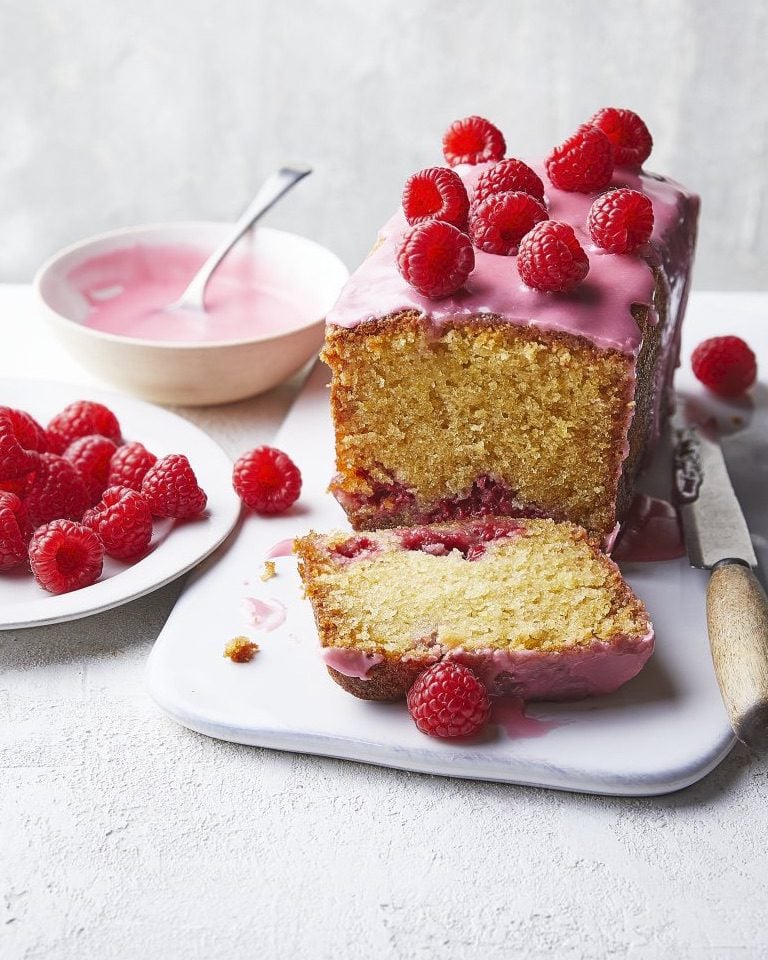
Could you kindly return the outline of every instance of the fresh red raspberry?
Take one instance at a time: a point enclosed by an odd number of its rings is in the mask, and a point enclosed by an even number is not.
[[[613,145],[615,166],[628,166],[638,168],[642,165],[651,153],[653,142],[650,132],[642,119],[631,110],[607,107],[598,111],[588,122],[602,130]]]
[[[64,454],[64,458],[73,464],[78,471],[85,484],[89,505],[95,504],[99,499],[107,486],[111,459],[117,448],[114,442],[106,437],[95,435],[78,438],[68,446]]]
[[[27,557],[26,537],[25,533],[26,523],[24,509],[21,501],[13,493],[0,492],[0,573],[21,565],[26,561]]]
[[[694,374],[708,389],[721,396],[728,397],[736,397],[753,385],[757,376],[757,364],[755,355],[745,341],[738,337],[728,335],[708,339],[699,344],[693,352],[691,360]]]
[[[469,223],[469,234],[475,247],[487,253],[509,256],[517,253],[520,242],[536,223],[546,220],[548,215],[542,203],[525,192],[509,192],[489,196],[473,209],[473,213]]]
[[[108,478],[108,486],[124,486],[139,491],[144,477],[149,469],[157,461],[157,457],[138,442],[132,442],[119,447],[112,457]]]
[[[520,192],[527,193],[543,203],[544,199],[544,184],[532,168],[518,159],[509,158],[500,161],[481,174],[476,183],[472,197],[472,205],[476,206],[490,195],[508,192]]]
[[[36,467],[29,480],[24,502],[30,524],[35,528],[52,520],[61,518],[79,521],[88,505],[88,499],[84,483],[76,469],[69,461],[50,453],[39,454]]]
[[[13,432],[22,447],[27,451],[44,452],[48,449],[45,430],[32,416],[25,411],[8,407],[0,406],[0,414],[6,415],[11,422]]]
[[[100,538],[108,555],[120,560],[133,560],[142,554],[150,544],[152,533],[152,512],[146,500],[142,494],[126,487],[114,486],[105,490],[100,502],[94,507],[86,511],[82,519],[83,525],[94,531]]]
[[[178,454],[172,454],[160,459],[147,471],[142,482],[141,491],[148,503],[153,514],[157,516],[179,519],[195,517],[205,510],[207,502],[207,495],[199,486],[195,474],[186,456]]]
[[[62,439],[66,447],[78,438],[95,434],[107,437],[117,444],[121,441],[121,430],[117,418],[105,405],[81,399],[70,404],[49,422],[48,428],[54,435],[52,442],[57,445]]]
[[[610,183],[614,168],[613,149],[609,139],[601,129],[585,123],[574,134],[553,150],[546,162],[547,173],[554,187],[565,191],[587,193],[602,189]]]
[[[68,445],[68,442],[65,436],[54,429],[47,428],[45,431],[46,447],[47,452],[62,456]]]
[[[475,264],[474,252],[469,238],[455,227],[442,221],[429,221],[411,227],[402,238],[397,256],[398,267],[401,274],[419,293],[433,300],[453,294],[464,285]]]
[[[102,573],[104,549],[99,537],[91,530],[79,523],[64,519],[58,519],[44,525],[35,531],[29,544],[29,559],[34,577],[43,588],[54,594],[61,594],[85,587],[95,582]]]
[[[546,292],[564,292],[572,289],[585,278],[589,270],[589,262],[586,254],[579,243],[570,224],[547,220],[536,225],[523,239],[520,244],[517,263],[521,278],[527,286]]]
[[[407,697],[408,711],[420,730],[427,735],[444,738],[469,736],[478,732],[489,720],[491,706],[485,686],[469,668],[450,660],[442,660],[422,673],[410,688]]]
[[[593,203],[588,214],[587,225],[590,236],[596,245],[612,253],[619,254],[634,252],[650,239],[654,223],[654,214],[651,199],[641,192],[626,188],[621,188],[609,191],[596,199]]]
[[[443,153],[446,160],[451,167],[461,164],[477,164],[482,162],[502,160],[506,149],[506,143],[500,130],[487,120],[478,116],[472,116],[453,122],[443,136]]]
[[[262,446],[244,454],[236,461],[233,471],[233,487],[238,495],[249,509],[262,514],[274,514],[284,512],[299,498],[302,482],[301,473],[290,457],[279,449],[267,446]]]
[[[24,476],[34,469],[37,464],[38,455],[23,448],[16,436],[11,419],[6,413],[0,413],[0,481],[13,480]]]
[[[402,197],[402,206],[408,223],[412,225],[429,220],[441,220],[452,224],[463,231],[466,227],[469,205],[467,191],[461,178],[452,170],[442,167],[432,167],[420,171],[409,177],[405,184]]]

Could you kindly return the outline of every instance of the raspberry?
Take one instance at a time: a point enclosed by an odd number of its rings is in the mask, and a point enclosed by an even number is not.
[[[288,455],[278,449],[267,446],[261,446],[243,455],[236,461],[233,471],[233,487],[246,506],[257,513],[268,514],[281,513],[286,510],[298,499],[302,483],[301,474],[298,468]]]
[[[117,418],[105,405],[81,399],[70,404],[49,422],[47,429],[55,435],[51,438],[52,444],[58,447],[63,440],[65,447],[78,438],[95,434],[107,437],[117,444],[121,441],[121,430]]]
[[[35,528],[52,520],[59,519],[79,520],[88,505],[88,500],[84,482],[75,468],[69,461],[50,453],[39,454],[35,470],[30,477],[26,496],[24,501],[30,524]]]
[[[468,237],[452,225],[441,221],[429,221],[411,227],[402,238],[397,256],[398,268],[403,277],[420,293],[429,298],[437,299],[454,293],[464,285],[475,264],[474,252]]]
[[[418,677],[408,692],[407,701],[408,711],[419,729],[428,735],[444,738],[469,736],[479,731],[490,718],[490,703],[485,686],[469,668],[449,660],[443,660],[428,669]]]
[[[156,516],[178,519],[189,518],[199,515],[204,511],[207,503],[207,496],[199,486],[195,475],[186,456],[178,454],[171,454],[157,461],[147,472],[142,481],[141,492],[146,499],[152,512]]]
[[[587,222],[588,231],[595,244],[612,253],[619,254],[634,252],[649,240],[653,231],[654,217],[652,201],[643,193],[632,189],[620,188],[606,193],[596,199],[590,209]]]
[[[496,161],[502,159],[506,150],[506,144],[502,133],[486,119],[478,116],[471,116],[453,122],[443,136],[443,153],[446,160],[451,167],[461,164],[476,164],[488,161]]]
[[[466,189],[462,180],[454,171],[443,167],[432,167],[420,171],[412,175],[405,183],[402,198],[402,205],[408,223],[412,225],[429,220],[441,220],[452,224],[461,230],[465,229],[469,207],[469,202]]]
[[[0,481],[13,480],[24,476],[37,466],[37,455],[24,449],[17,438],[11,419],[6,413],[0,413]]]
[[[28,451],[43,452],[47,450],[47,440],[45,431],[39,423],[29,414],[25,411],[7,407],[0,406],[0,414],[5,414],[11,422],[12,430],[22,448]]]
[[[12,493],[0,492],[0,573],[23,564],[27,558],[27,552],[25,531],[26,523],[22,501]]]
[[[151,466],[157,462],[157,457],[138,442],[132,442],[119,447],[113,455],[111,460],[108,481],[108,486],[124,486],[139,491],[144,477]]]
[[[521,240],[537,223],[547,219],[547,212],[543,204],[525,192],[509,192],[489,196],[475,207],[469,223],[469,233],[475,247],[491,254],[508,255],[516,254]]]
[[[639,168],[651,153],[653,141],[647,127],[641,118],[631,110],[607,107],[601,109],[590,119],[589,123],[601,129],[609,139],[614,149],[614,161],[616,166],[629,166]]]
[[[48,428],[45,430],[46,446],[46,450],[51,453],[62,456],[68,445],[68,442],[65,436],[54,429]]]
[[[33,574],[40,585],[51,593],[59,594],[82,588],[95,582],[102,573],[104,548],[97,535],[82,524],[63,519],[58,519],[42,526],[34,533],[29,546],[29,559]]]
[[[544,197],[544,185],[536,173],[526,164],[519,160],[512,158],[508,158],[497,163],[480,175],[475,186],[472,198],[472,205],[475,206],[492,194],[511,192],[520,192],[527,193],[543,203]]]
[[[517,262],[520,275],[525,284],[540,291],[561,292],[570,290],[585,278],[589,270],[589,262],[586,254],[580,245],[571,226],[560,222],[548,220],[536,225],[521,241]]]
[[[144,552],[149,545],[152,535],[152,512],[146,500],[142,494],[126,487],[114,486],[105,490],[100,502],[94,507],[86,511],[82,519],[83,525],[94,531],[100,538],[108,555],[117,559],[128,560],[134,559]]]
[[[610,140],[599,128],[586,124],[579,127],[573,135],[553,150],[546,162],[547,173],[554,186],[565,191],[587,193],[602,189],[608,185],[612,177],[614,165],[613,150]]]
[[[85,485],[89,504],[92,505],[96,503],[107,486],[111,459],[117,448],[113,441],[105,437],[97,435],[92,435],[77,439],[68,446],[64,454],[64,458],[73,464],[78,471]]]
[[[755,355],[746,342],[738,337],[729,335],[707,339],[699,344],[693,352],[691,360],[693,371],[698,380],[716,394],[726,397],[736,397],[745,391],[755,382],[757,374],[757,365]]]

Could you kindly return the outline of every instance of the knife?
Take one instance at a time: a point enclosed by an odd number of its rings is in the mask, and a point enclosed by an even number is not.
[[[673,493],[681,520],[689,560],[692,566],[711,570],[706,599],[708,632],[715,672],[723,700],[736,736],[755,750],[768,749],[768,600],[754,573],[757,561],[746,523],[729,477],[720,445],[706,429],[685,423],[677,413],[672,420],[673,458]]]

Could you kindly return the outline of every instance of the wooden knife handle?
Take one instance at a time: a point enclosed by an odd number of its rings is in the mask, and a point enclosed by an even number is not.
[[[707,590],[707,616],[709,637],[715,671],[725,705],[736,736],[754,750],[761,751],[768,749],[768,599],[750,567],[736,561],[723,561],[712,571]]]

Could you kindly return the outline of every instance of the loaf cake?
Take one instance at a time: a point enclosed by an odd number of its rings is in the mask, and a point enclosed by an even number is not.
[[[484,681],[491,695],[510,695],[527,700],[570,700],[614,691],[641,669],[653,650],[653,632],[647,613],[610,560],[580,526],[545,519],[498,518],[391,529],[368,533],[339,532],[323,535],[313,532],[294,542],[300,573],[315,614],[324,659],[331,677],[350,693],[367,700],[397,700],[403,698],[418,675],[439,659],[452,658],[471,668]]]
[[[351,277],[328,317],[323,358],[332,370],[331,405],[335,431],[336,473],[330,487],[357,531],[483,516],[546,517],[578,523],[608,546],[631,500],[635,479],[653,449],[669,407],[695,243],[698,198],[673,181],[639,169],[651,146],[650,136],[637,115],[607,107],[541,164],[503,159],[505,146],[500,133],[472,147],[468,117],[446,157],[452,168],[431,168],[437,181],[457,174],[467,193],[467,207],[455,206],[444,230],[466,233],[466,281],[451,293],[428,296],[412,285],[402,271],[404,237],[419,219],[399,210],[381,230],[374,250]],[[570,230],[581,253],[579,282],[567,289],[542,289],[523,281],[522,249],[528,238],[496,247],[505,253],[488,252],[481,226],[472,225],[480,204],[495,189],[509,197],[502,174],[510,163],[531,172],[530,185],[511,184],[543,206],[536,228]],[[653,215],[649,241],[620,254],[598,246],[587,224],[597,200],[618,189],[647,198]]]

